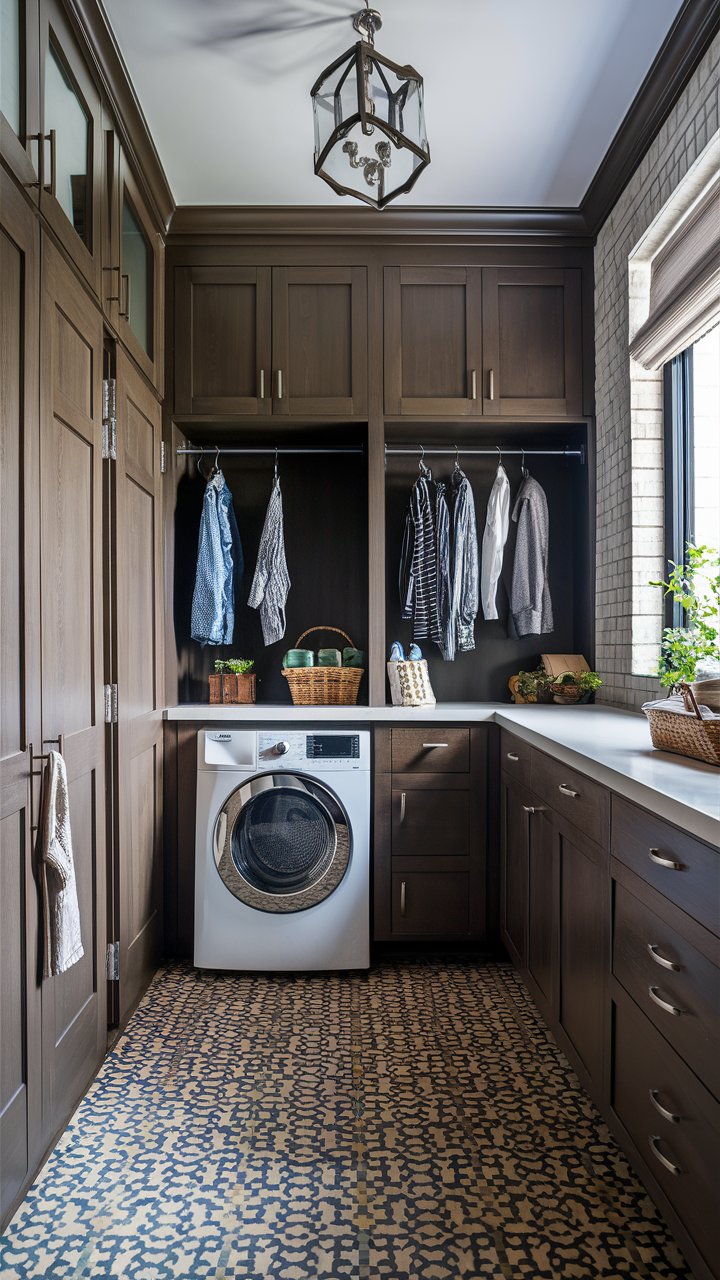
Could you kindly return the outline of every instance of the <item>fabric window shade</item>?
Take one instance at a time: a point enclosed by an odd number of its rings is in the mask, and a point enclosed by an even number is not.
[[[720,316],[720,178],[715,180],[693,210],[652,260],[651,267],[649,316],[630,344],[631,357],[647,370],[656,370],[700,337]]]

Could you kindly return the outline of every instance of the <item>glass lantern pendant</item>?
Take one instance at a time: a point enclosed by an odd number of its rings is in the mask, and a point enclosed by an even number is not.
[[[311,91],[315,131],[314,171],[340,195],[352,195],[380,210],[397,196],[410,190],[431,159],[425,132],[422,77],[410,66],[399,66],[377,53],[374,48],[374,34],[382,25],[381,15],[375,10],[368,8],[354,15],[353,24],[361,37],[360,41],[323,71]]]

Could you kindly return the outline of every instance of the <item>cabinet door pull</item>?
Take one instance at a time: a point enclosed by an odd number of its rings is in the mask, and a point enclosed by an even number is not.
[[[471,398],[474,402],[477,398],[477,382],[476,371],[474,368],[471,372],[471,389],[472,391]]]
[[[650,1100],[653,1106],[662,1117],[671,1123],[679,1123],[681,1118],[663,1107],[657,1100],[658,1090],[649,1089],[649,1094]]]
[[[50,184],[44,184],[44,190],[56,198],[56,129],[51,129],[49,134],[45,135],[45,140],[50,142],[50,162],[51,166],[50,175]]]
[[[656,994],[657,988],[650,985],[648,988],[648,992],[652,1000],[665,1011],[674,1016],[680,1016],[684,1011],[663,1000]]]
[[[647,949],[654,961],[663,968],[677,972],[681,970],[681,966],[664,958],[657,954],[658,944],[651,944],[647,943]]]
[[[260,376],[259,397],[262,401],[265,397],[265,378],[264,369],[260,369]]]
[[[278,398],[280,401],[283,397],[283,391],[282,370],[278,368],[277,375]]]
[[[406,881],[401,882],[400,905],[400,913],[401,917],[405,917],[406,899]]]
[[[432,743],[423,743],[422,745],[423,749],[438,748],[448,748],[448,743],[430,742]]]
[[[406,810],[406,792],[401,793],[400,814],[400,823],[404,822]]]
[[[519,756],[511,752],[506,752],[506,758],[514,762],[519,762]]]
[[[545,806],[531,806],[523,805],[524,812],[530,813],[541,812],[545,811]]]
[[[579,793],[573,790],[565,784],[559,784],[558,789],[561,794],[574,798],[579,798]]]
[[[489,375],[489,400],[492,401],[494,400],[494,370],[490,368]]]
[[[675,1176],[679,1175],[681,1171],[679,1167],[666,1158],[657,1148],[656,1143],[661,1140],[660,1135],[650,1135],[649,1140],[650,1146],[654,1154],[661,1164]]]
[[[648,848],[648,857],[657,865],[671,869],[682,870],[683,864],[659,856],[658,848]]]
[[[120,308],[118,312],[119,316],[129,321],[130,309],[130,278],[128,274],[121,274],[121,297]]]

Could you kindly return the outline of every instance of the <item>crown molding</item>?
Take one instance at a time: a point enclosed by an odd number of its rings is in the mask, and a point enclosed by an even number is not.
[[[306,243],[310,240],[358,242],[367,240],[384,243],[425,242],[465,243],[497,237],[515,236],[548,239],[587,239],[588,231],[582,215],[577,209],[434,207],[393,207],[379,211],[355,205],[347,206],[178,206],[173,213],[169,229],[169,243],[191,243],[197,239],[209,237],[239,241],[288,240]]]
[[[579,209],[591,235],[595,237],[619,199],[720,28],[720,0],[685,0],[660,50],[585,194]]]
[[[121,142],[152,209],[159,227],[165,232],[176,207],[169,184],[129,74],[108,19],[100,0],[63,0],[65,8],[79,30],[90,53],[95,70],[115,118]]]

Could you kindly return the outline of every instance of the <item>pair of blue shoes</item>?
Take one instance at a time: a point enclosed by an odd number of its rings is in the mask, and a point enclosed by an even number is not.
[[[392,643],[390,658],[391,662],[406,661],[404,649],[401,643],[396,641]],[[413,643],[410,648],[408,654],[408,660],[414,661],[422,659],[422,653],[418,645]]]

